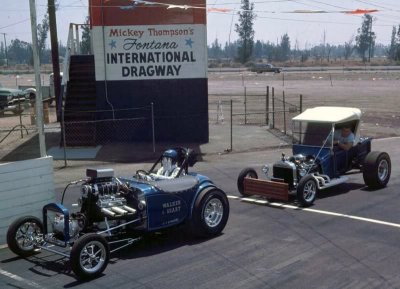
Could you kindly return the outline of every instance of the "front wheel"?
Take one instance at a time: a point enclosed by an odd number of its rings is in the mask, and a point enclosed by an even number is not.
[[[105,269],[109,261],[109,257],[110,253],[109,245],[104,237],[95,233],[89,233],[80,237],[74,244],[71,250],[70,257],[70,261],[73,272],[77,275],[79,279],[91,279],[96,277],[100,275]]]
[[[8,229],[7,234],[7,244],[11,251],[18,255],[22,257],[27,257],[33,254],[37,248],[37,244],[41,242],[42,238],[43,230],[43,225],[40,219],[36,217],[32,216],[25,216],[19,218],[12,223]]]
[[[247,194],[244,190],[244,179],[247,178],[251,178],[258,179],[258,176],[256,172],[253,168],[244,168],[240,173],[238,177],[237,184],[238,189],[241,195],[244,196],[249,196],[252,194]]]
[[[309,175],[307,175],[301,179],[297,187],[297,198],[300,203],[303,207],[307,207],[312,205],[315,200],[318,190],[317,182],[316,181],[313,176]]]
[[[385,187],[389,181],[391,173],[391,161],[389,155],[385,152],[379,152],[375,151],[371,152],[366,156],[363,167],[363,178],[365,183],[369,188],[374,189],[379,189]]]
[[[202,237],[212,237],[217,235],[221,233],[225,226],[227,222],[229,214],[229,203],[225,193],[218,189],[212,189],[205,193],[201,193],[198,197],[195,203],[193,210],[191,224],[191,231],[194,235]]]

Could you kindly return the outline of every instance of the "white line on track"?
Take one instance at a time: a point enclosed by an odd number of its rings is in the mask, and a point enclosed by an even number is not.
[[[309,208],[305,208],[287,204],[276,202],[270,202],[266,200],[260,199],[249,198],[245,198],[229,195],[228,194],[228,198],[256,204],[272,206],[275,207],[284,208],[309,212],[327,215],[350,219],[366,222],[382,225],[398,228],[400,228],[400,224],[396,223],[389,222],[368,218],[345,214],[328,211],[318,210]]]
[[[25,288],[36,288],[43,289],[45,288],[36,283],[23,278],[19,276],[4,270],[0,268],[0,274],[10,278],[14,280],[15,281],[21,282],[29,286]]]
[[[388,137],[384,138],[378,138],[374,139],[374,141],[378,141],[393,140],[400,139],[400,137]]]

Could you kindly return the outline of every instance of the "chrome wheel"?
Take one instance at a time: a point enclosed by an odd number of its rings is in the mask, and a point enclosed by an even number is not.
[[[222,219],[224,210],[222,202],[217,198],[211,198],[206,204],[204,210],[204,219],[207,226],[212,228],[218,226]]]
[[[23,216],[12,222],[7,231],[7,244],[10,250],[16,254],[22,257],[27,257],[35,253],[39,246],[43,241],[43,225],[40,219],[34,216]]]
[[[311,180],[309,180],[304,186],[303,193],[303,197],[305,201],[310,202],[314,200],[316,194],[316,190],[317,190],[315,181]]]
[[[21,225],[16,232],[15,236],[15,240],[17,245],[21,250],[25,251],[29,251],[33,250],[36,243],[36,241],[41,234],[41,228],[34,222],[26,222]]]
[[[382,159],[379,164],[378,167],[378,176],[379,180],[384,181],[385,181],[388,175],[389,171],[389,165],[386,159]]]
[[[83,248],[80,254],[80,265],[83,270],[88,273],[93,273],[98,271],[103,266],[106,261],[107,252],[105,247],[101,242],[97,241],[91,241],[86,244]]]

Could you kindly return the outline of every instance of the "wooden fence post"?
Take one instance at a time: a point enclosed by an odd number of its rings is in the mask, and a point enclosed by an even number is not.
[[[285,95],[285,91],[283,91],[283,112],[284,118],[283,116],[284,124],[284,134],[286,135],[287,130],[286,129],[286,108]]]
[[[269,86],[267,86],[266,89],[266,108],[265,117],[266,125],[269,125]]]
[[[233,149],[233,102],[231,98],[230,103],[230,151],[234,150]]]
[[[246,87],[244,87],[244,102],[245,118],[245,124],[247,124],[247,94]]]
[[[274,87],[272,87],[272,128],[275,128],[275,100],[274,91]]]

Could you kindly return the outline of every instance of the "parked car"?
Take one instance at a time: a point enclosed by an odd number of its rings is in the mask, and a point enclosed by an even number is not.
[[[48,102],[49,105],[51,105],[55,99],[54,77],[54,73],[50,73],[52,74],[49,74],[49,86],[41,86],[42,92],[42,100]],[[19,88],[25,90],[23,91],[27,92],[31,101],[35,101],[34,100],[36,96],[36,88],[29,86],[23,85],[25,86],[19,86]],[[60,72],[60,77],[62,81],[63,73],[63,72]],[[61,90],[63,89],[61,86]]]
[[[24,106],[23,103],[29,98],[29,94],[26,92],[22,90],[3,87],[0,83],[0,114],[5,112],[6,111],[11,111],[15,114],[19,114],[20,113],[24,110]]]
[[[256,171],[252,168],[246,168],[242,170],[238,177],[237,183],[239,192],[244,196],[253,195],[262,195],[268,198],[288,201],[289,194],[294,194],[301,205],[306,206],[312,205],[319,191],[345,182],[349,179],[346,173],[350,171],[362,173],[365,185],[372,189],[379,189],[385,187],[389,181],[391,173],[391,161],[387,152],[371,151],[371,138],[360,136],[360,126],[361,112],[358,108],[336,107],[316,107],[308,109],[299,115],[293,118],[294,123],[293,132],[296,142],[292,147],[293,155],[288,157],[283,154],[281,159],[273,164],[271,173],[270,167],[266,164],[262,170],[270,180],[259,180]],[[350,127],[355,137],[353,146],[348,150],[343,150],[334,145],[334,132],[343,127]]]
[[[29,256],[41,249],[69,258],[72,269],[79,279],[85,279],[97,277],[105,270],[110,258],[110,253],[132,244],[139,240],[141,234],[179,225],[185,226],[192,234],[202,237],[214,237],[221,233],[227,222],[229,214],[229,203],[225,192],[218,188],[208,177],[188,171],[188,167],[195,163],[195,157],[192,150],[179,148],[168,150],[163,154],[162,158],[174,158],[181,167],[180,173],[173,176],[166,175],[167,168],[159,168],[155,174],[140,169],[133,178],[114,177],[114,169],[87,169],[86,174],[87,178],[68,184],[63,193],[61,204],[51,203],[43,206],[43,220],[33,216],[24,216],[14,221],[10,226],[7,233],[7,242],[11,251],[20,256],[25,257]],[[71,214],[63,204],[64,194],[69,185],[82,182],[79,201],[80,210]]]
[[[249,70],[252,72],[261,73],[265,72],[269,72],[280,73],[282,70],[282,68],[273,66],[272,64],[258,63],[257,63]]]

